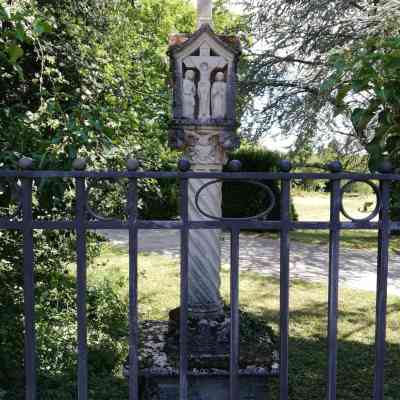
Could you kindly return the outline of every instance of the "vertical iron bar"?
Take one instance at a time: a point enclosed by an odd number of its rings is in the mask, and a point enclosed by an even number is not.
[[[239,295],[239,237],[240,231],[235,228],[231,228],[231,268],[230,277],[231,279],[230,286],[231,308],[230,306],[231,320],[230,356],[230,400],[239,400],[239,367],[240,337]]]
[[[388,181],[381,181],[380,186],[380,197],[381,205],[378,242],[378,260],[377,283],[376,318],[376,339],[375,356],[376,360],[374,386],[374,400],[384,400],[384,372],[385,364],[386,342],[387,290],[388,268],[390,231],[390,189],[391,183]]]
[[[338,308],[339,263],[339,252],[340,230],[341,195],[341,187],[340,180],[336,179],[331,179],[331,197],[330,201],[331,205],[330,216],[330,231],[329,254],[329,273],[328,328],[328,347],[329,351],[328,362],[328,400],[336,400],[337,394],[337,330]]]
[[[87,400],[88,390],[88,367],[87,362],[88,358],[87,349],[87,329],[86,298],[87,275],[86,266],[86,231],[85,227],[86,213],[86,199],[85,178],[80,177],[76,179],[76,223],[77,245],[77,312],[78,334],[78,400]]]
[[[290,212],[290,179],[282,179],[281,200],[281,220],[280,243],[280,400],[288,400],[289,377],[288,366],[288,350],[289,344],[288,340],[289,334],[289,271],[290,245],[289,234]]]
[[[36,400],[36,343],[35,322],[34,299],[35,284],[34,279],[34,261],[33,238],[33,230],[32,225],[33,221],[32,208],[32,178],[23,178],[22,183],[23,194],[22,197],[23,219],[23,257],[24,279],[24,303],[25,325],[25,356],[24,360],[25,366],[25,377],[26,387],[25,400]]]
[[[180,400],[188,400],[188,308],[189,286],[189,281],[188,271],[189,265],[188,261],[189,245],[189,231],[188,224],[189,220],[188,209],[188,178],[181,178],[180,183],[180,207],[182,227],[181,230],[181,271],[180,294],[181,298],[180,313],[180,395]]]
[[[139,400],[139,395],[138,376],[139,372],[138,359],[138,348],[139,342],[138,337],[139,333],[138,318],[138,307],[137,303],[138,299],[138,231],[136,223],[137,219],[137,179],[132,178],[129,180],[128,195],[128,210],[129,232],[129,326],[130,324],[129,338],[129,400]]]

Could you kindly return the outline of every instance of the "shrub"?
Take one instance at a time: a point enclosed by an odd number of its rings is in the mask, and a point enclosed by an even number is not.
[[[70,263],[74,261],[75,236],[70,232],[34,231],[35,253],[35,312],[36,316],[38,389],[41,399],[68,400],[75,398],[77,357],[76,348],[77,343],[76,330],[76,278]],[[19,400],[24,398],[24,378],[23,355],[24,348],[23,305],[23,289],[22,238],[20,233],[0,231],[0,392],[5,400]],[[89,286],[87,299],[89,364],[90,379],[99,381],[99,377],[107,375],[113,376],[116,370],[120,368],[127,354],[127,305],[118,296],[115,289],[107,281],[93,286]],[[92,237],[89,241],[88,252],[89,261],[97,253],[96,244]],[[97,399],[109,399],[98,394],[103,389],[98,386],[91,389]]]
[[[266,192],[266,190],[256,185],[244,182],[225,182],[223,185],[223,216],[235,218],[255,216],[266,210],[270,204],[271,200]],[[230,155],[229,160],[239,160],[242,164],[242,171],[247,172],[277,172],[278,168],[278,164],[281,157],[279,153],[273,152],[260,148],[254,148],[244,147],[234,152]],[[272,181],[264,180],[259,182],[269,187],[275,196],[275,204],[269,215],[265,218],[269,220],[280,220],[280,185],[278,181]],[[292,218],[296,220],[297,216],[293,204],[291,204],[291,210]],[[228,170],[226,165],[225,170]]]

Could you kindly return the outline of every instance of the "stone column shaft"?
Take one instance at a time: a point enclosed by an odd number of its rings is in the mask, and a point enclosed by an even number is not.
[[[222,312],[222,304],[220,293],[221,239],[221,231],[216,229],[203,229],[199,230],[191,230],[189,236],[189,306],[191,315],[195,317],[213,318]],[[221,203],[222,197],[221,184],[216,183],[205,188],[201,193],[199,199],[199,204],[202,210],[208,214],[217,217],[221,217]],[[206,221],[210,219],[206,217],[197,209],[195,202],[196,193],[210,180],[200,179],[193,179],[189,181],[189,219],[193,221]]]

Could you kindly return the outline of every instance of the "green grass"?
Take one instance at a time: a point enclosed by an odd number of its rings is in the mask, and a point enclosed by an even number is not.
[[[297,192],[292,198],[297,213],[299,217],[299,221],[329,221],[329,211],[330,203],[329,194],[308,192]],[[341,245],[346,248],[377,250],[377,239],[378,234],[376,230],[343,230],[341,233]],[[374,206],[370,207],[368,213],[361,210],[366,202],[374,203],[375,198],[369,194],[363,194],[357,195],[353,194],[345,195],[344,206],[351,215],[360,218],[366,217]],[[329,243],[329,230],[297,230],[290,233],[290,236],[292,240],[308,244],[321,245]],[[393,252],[400,252],[400,237],[396,236],[392,236],[390,243],[390,250]],[[266,233],[266,235],[272,238],[278,238],[277,234]],[[347,220],[342,216],[343,221]]]
[[[298,400],[320,400],[325,398],[327,356],[326,352],[327,308],[327,286],[297,280],[291,282],[290,321],[290,398]],[[375,294],[365,291],[346,289],[340,289],[340,296],[338,371],[338,400],[372,399],[374,352]],[[139,310],[142,319],[168,319],[168,311],[179,304],[179,271],[178,262],[158,255],[148,254],[139,256],[139,299]],[[273,278],[247,272],[240,275],[240,297],[241,309],[267,322],[277,334],[279,319],[279,281]],[[400,399],[400,297],[390,297],[388,304],[388,325],[387,340],[388,346],[385,391],[387,400]],[[118,289],[121,297],[127,299],[128,259],[125,251],[107,246],[89,271],[89,280],[93,283],[106,279],[111,280]],[[222,274],[222,293],[225,301],[229,302],[229,269],[224,268]],[[278,389],[276,381],[273,385],[273,400],[278,399]]]

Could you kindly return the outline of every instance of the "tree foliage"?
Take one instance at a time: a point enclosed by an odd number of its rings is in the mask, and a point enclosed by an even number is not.
[[[89,158],[93,165],[109,165],[119,152],[127,152],[146,160],[149,165],[157,164],[160,154],[165,153],[165,130],[168,121],[169,101],[169,92],[167,84],[168,68],[165,55],[168,34],[174,30],[184,31],[189,29],[193,22],[193,10],[188,6],[182,8],[182,1],[159,1],[143,0],[139,4],[126,0],[103,1],[99,0],[86,0],[78,2],[71,0],[56,2],[43,0],[36,2],[14,2],[12,6],[2,7],[2,39],[1,77],[3,96],[1,101],[2,161],[11,165],[22,154],[32,156],[41,168],[66,168],[78,154]]]
[[[261,2],[256,0],[244,0],[247,12],[255,38],[254,50],[248,54],[249,70],[244,80],[245,89],[258,99],[248,109],[248,129],[250,134],[255,132],[257,137],[266,134],[273,134],[278,131],[297,138],[296,147],[301,148],[310,144],[328,142],[337,134],[343,134],[343,141],[353,150],[352,144],[357,142],[350,119],[335,115],[335,99],[328,93],[320,90],[322,84],[332,70],[329,60],[330,52],[336,48],[345,48],[363,39],[366,33],[362,19],[368,12],[365,2],[360,0],[300,0],[296,1],[286,0],[270,0]]]
[[[400,145],[400,37],[396,36],[389,37],[371,37],[363,43],[352,48],[336,52],[331,58],[332,65],[336,68],[326,83],[326,88],[335,96],[337,113],[345,115],[351,120],[355,131],[360,141],[367,150],[369,155],[371,171],[377,169],[385,154],[391,154],[393,159],[397,161]]]

